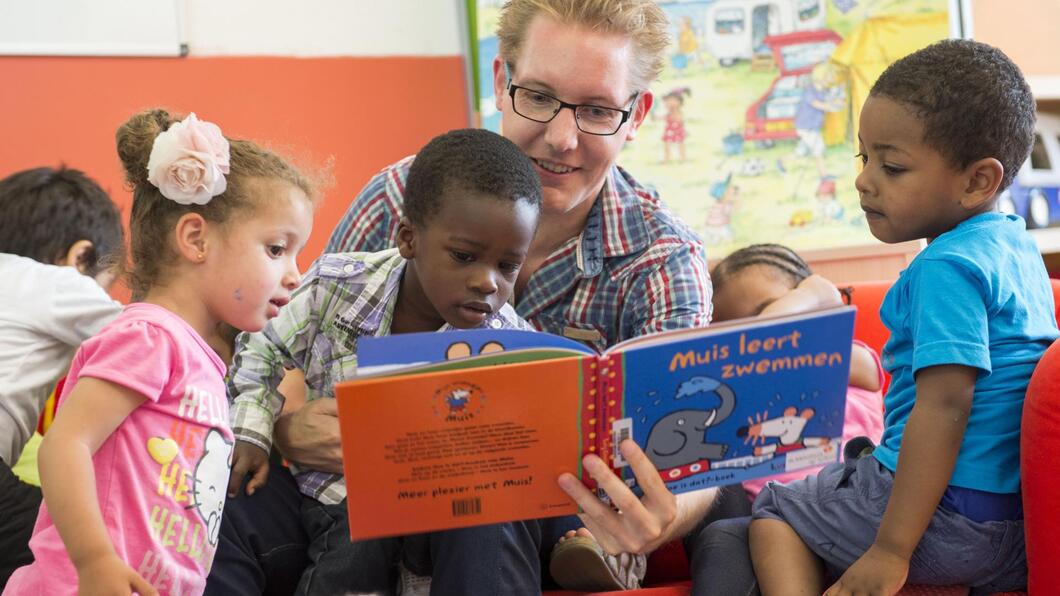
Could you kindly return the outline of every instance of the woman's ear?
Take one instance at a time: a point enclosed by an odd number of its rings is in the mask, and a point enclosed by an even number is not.
[[[60,255],[54,264],[61,266],[71,266],[76,268],[79,273],[87,275],[95,261],[95,251],[93,243],[86,239],[82,239],[75,242],[70,246],[65,255]]]
[[[416,230],[414,226],[407,217],[402,217],[400,221],[397,236],[397,246],[402,257],[408,260],[414,258],[415,254],[416,234]]]
[[[186,213],[178,219],[174,229],[174,237],[178,255],[194,263],[200,263],[206,260],[209,248],[207,234],[209,225],[199,213]]]

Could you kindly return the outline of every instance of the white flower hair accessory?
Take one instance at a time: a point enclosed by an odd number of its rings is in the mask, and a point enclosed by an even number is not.
[[[199,120],[192,112],[182,121],[175,123],[155,138],[148,162],[148,181],[159,189],[163,196],[182,205],[205,205],[214,197],[224,192],[227,186],[225,175],[229,174],[230,158],[230,144],[216,124]]]

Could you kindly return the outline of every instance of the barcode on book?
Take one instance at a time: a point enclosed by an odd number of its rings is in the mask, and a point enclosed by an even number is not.
[[[477,515],[481,513],[481,499],[477,497],[464,499],[457,499],[452,501],[452,513],[453,517],[457,517],[473,515]]]
[[[619,452],[619,445],[623,440],[632,438],[632,434],[633,418],[616,419],[612,424],[613,468],[624,467],[630,465]]]

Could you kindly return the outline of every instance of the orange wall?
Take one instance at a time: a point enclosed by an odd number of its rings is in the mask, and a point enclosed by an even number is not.
[[[132,195],[123,187],[121,169],[114,147],[114,131],[133,111],[159,105],[179,112],[194,111],[201,117],[219,124],[226,135],[262,141],[294,157],[297,162],[320,166],[332,155],[335,185],[327,190],[325,201],[317,215],[313,234],[300,260],[304,268],[321,252],[334,225],[353,196],[380,167],[414,152],[435,134],[468,125],[463,59],[458,56],[425,58],[330,58],[308,59],[265,57],[157,59],[149,58],[84,58],[0,57],[0,80],[5,90],[0,95],[0,177],[25,168],[62,163],[85,171],[103,185],[127,215]]]
[[[1060,30],[1060,3],[1056,0],[974,0],[972,4],[973,38],[999,47],[1018,65],[1026,76],[1060,76],[1060,55],[1055,48],[1055,43]]]

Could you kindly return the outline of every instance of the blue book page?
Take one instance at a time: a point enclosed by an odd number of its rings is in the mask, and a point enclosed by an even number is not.
[[[466,358],[487,357],[502,352],[509,352],[526,349],[550,348],[570,351],[571,354],[595,354],[590,348],[572,340],[552,334],[510,329],[473,329],[442,332],[413,333],[376,337],[363,337],[358,339],[358,374],[375,374],[388,370],[443,362]]]
[[[757,319],[734,326],[703,329],[703,335],[682,334],[673,341],[649,342],[621,351],[623,407],[610,429],[600,428],[614,438],[631,437],[645,450],[674,494],[837,461],[844,419],[855,311],[854,307],[839,308],[775,319]],[[628,485],[636,489],[634,476],[618,455],[615,461]]]

